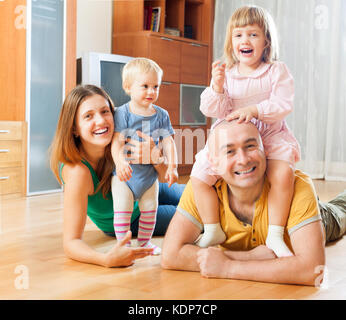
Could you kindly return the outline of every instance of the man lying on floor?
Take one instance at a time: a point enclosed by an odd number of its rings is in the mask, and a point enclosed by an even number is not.
[[[188,183],[184,191],[175,214],[171,221],[164,239],[161,264],[163,268],[179,270],[200,271],[203,276],[207,277],[252,280],[256,281],[310,285],[320,285],[315,282],[322,278],[320,273],[325,263],[325,242],[340,238],[346,232],[346,190],[335,199],[325,204],[318,202],[311,179],[299,170],[295,170],[295,191],[285,232],[285,241],[294,256],[278,258],[265,244],[268,228],[268,192],[270,187],[265,174],[266,168],[266,160],[261,138],[256,127],[251,123],[240,123],[223,121],[212,130],[208,140],[209,156],[212,167],[222,177],[215,186],[219,199],[219,212],[221,225],[227,237],[221,248],[211,247],[203,249],[195,245],[203,229],[202,223],[195,204],[191,182]]]

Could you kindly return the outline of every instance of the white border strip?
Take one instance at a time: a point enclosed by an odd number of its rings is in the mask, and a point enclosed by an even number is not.
[[[66,64],[67,38],[67,1],[69,0],[65,0],[64,3],[64,15],[63,34],[63,75],[62,98],[63,103],[65,98],[66,80]]]
[[[26,172],[27,177],[26,196],[31,196],[61,192],[62,192],[64,188],[49,190],[33,192],[29,192],[30,178],[30,112],[31,104],[30,106],[31,98],[31,48],[31,36],[32,28],[31,30],[32,18],[32,0],[27,0],[26,13],[26,86],[25,111],[25,119],[27,123],[27,168]],[[67,35],[66,37],[67,29],[67,0],[64,0],[64,14],[63,37],[63,71],[62,102],[65,98],[66,78],[66,43]]]
[[[25,119],[27,123],[27,166],[26,175],[27,175],[26,195],[30,194],[29,193],[30,173],[30,118],[31,86],[31,34],[32,12],[32,0],[27,0],[26,13],[26,84],[25,113]]]
[[[326,122],[326,135],[325,156],[325,160],[324,175],[330,180],[334,178],[330,173],[332,164],[332,154],[334,150],[332,150],[333,143],[334,123],[336,108],[336,87],[333,81],[329,81],[329,91],[328,104],[327,106],[328,110]],[[341,38],[340,33],[341,27],[339,27],[341,22],[340,19],[341,1],[334,1],[332,6],[329,8],[332,12],[328,16],[333,18],[329,20],[331,25],[330,30],[331,42],[331,46],[336,48],[339,44]],[[331,65],[330,66],[330,74],[329,79],[337,79],[337,76],[340,71],[339,67],[337,64],[339,60],[339,50],[335,50],[335,54],[330,56]]]

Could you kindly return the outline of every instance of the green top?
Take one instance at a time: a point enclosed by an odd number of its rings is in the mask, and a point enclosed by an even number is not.
[[[98,228],[104,232],[114,232],[113,219],[114,214],[113,211],[113,206],[112,193],[110,192],[106,195],[106,199],[103,197],[101,189],[96,194],[90,195],[88,197],[87,215],[95,224]],[[83,159],[82,163],[86,165],[91,173],[95,191],[100,181],[91,165],[87,161]],[[134,204],[134,207],[131,219],[131,224],[140,214],[138,204],[137,200]],[[61,164],[60,169],[60,176],[62,180],[61,172],[64,165],[65,164]]]

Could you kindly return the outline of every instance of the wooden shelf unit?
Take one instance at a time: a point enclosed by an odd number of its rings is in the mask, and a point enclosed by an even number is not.
[[[147,57],[157,62],[163,70],[163,80],[157,104],[168,110],[174,128],[180,128],[180,84],[208,86],[210,81],[212,58],[213,25],[214,9],[214,0],[119,0],[113,2],[113,32],[112,53],[134,57]],[[148,6],[161,8],[159,32],[145,30],[145,10]],[[183,162],[179,167],[179,174],[189,174],[193,164]],[[165,28],[174,28],[179,30],[181,36],[176,36],[165,33]],[[193,127],[192,130],[202,129],[207,130],[212,122],[207,118],[207,125]],[[192,28],[192,38],[188,38],[185,26]],[[198,148],[194,142],[191,148],[197,152]]]
[[[186,35],[184,30],[186,25],[192,27],[192,40],[200,41],[209,43],[211,39],[210,34],[212,31],[212,27],[214,7],[214,0],[118,0],[113,2],[113,34],[145,31],[145,16],[144,9],[148,7],[161,7],[159,33],[165,34],[165,28],[174,28],[180,31],[180,37],[185,37]]]

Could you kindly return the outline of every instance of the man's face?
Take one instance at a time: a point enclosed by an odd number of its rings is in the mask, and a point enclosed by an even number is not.
[[[229,123],[225,121],[215,128],[209,138],[209,158],[213,168],[231,187],[246,188],[255,187],[258,183],[262,183],[266,167],[266,159],[261,138],[257,129],[252,123],[246,123],[239,124],[235,121]]]

